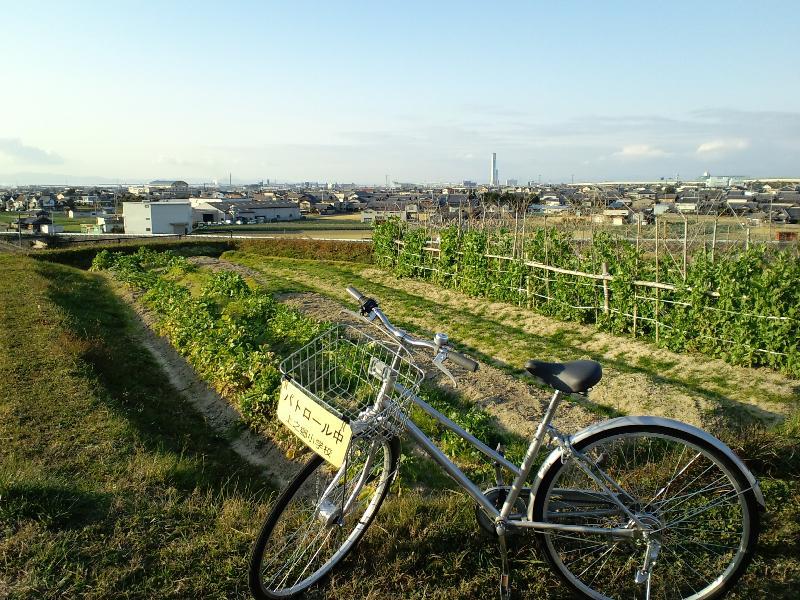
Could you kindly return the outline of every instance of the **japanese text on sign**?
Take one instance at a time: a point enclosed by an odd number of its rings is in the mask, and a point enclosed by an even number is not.
[[[349,425],[310,398],[292,382],[283,380],[277,410],[277,418],[314,451],[336,467],[342,465],[351,437],[351,430]]]

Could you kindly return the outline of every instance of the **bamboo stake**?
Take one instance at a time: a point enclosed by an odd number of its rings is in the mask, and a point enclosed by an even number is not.
[[[686,281],[687,275],[687,265],[688,243],[688,220],[684,215],[684,228],[683,251],[683,280]]]
[[[549,257],[548,248],[549,232],[547,226],[547,218],[546,213],[544,217],[544,221],[545,247],[545,259],[544,263],[549,266]],[[550,281],[549,276],[546,275],[546,288],[547,300],[549,301],[551,297],[550,290]]]
[[[715,250],[717,235],[717,219],[715,219],[713,225],[712,235],[711,250],[711,262],[713,263],[715,259]]]
[[[656,218],[655,222],[656,226],[655,231],[655,253],[656,271],[655,275],[657,284],[659,281],[659,244],[658,240],[659,234],[659,230],[658,219]],[[655,318],[655,335],[656,345],[659,341],[659,313],[660,295],[659,288],[656,288]]]
[[[608,315],[609,309],[609,285],[607,277],[609,274],[607,264],[604,260],[602,263],[602,273],[604,277],[602,281],[604,297],[604,303],[603,312]]]

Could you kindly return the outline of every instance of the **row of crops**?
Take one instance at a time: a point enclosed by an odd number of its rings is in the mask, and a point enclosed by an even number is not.
[[[181,281],[198,269],[185,258],[169,251],[158,252],[143,247],[133,254],[101,252],[95,256],[92,270],[108,270],[117,278],[142,294],[140,299],[157,317],[156,327],[190,363],[202,378],[228,399],[236,404],[247,422],[257,427],[269,423],[277,397],[280,381],[278,366],[280,359],[309,341],[324,329],[325,325],[309,318],[288,306],[278,303],[267,293],[249,285],[240,274],[229,272],[217,272],[198,278],[199,289],[194,292]]]
[[[606,233],[596,233],[590,244],[578,253],[569,233],[555,228],[540,228],[526,233],[524,256],[520,256],[516,237],[507,230],[462,230],[455,226],[440,229],[432,241],[424,229],[407,227],[396,220],[375,226],[373,238],[376,263],[400,276],[423,279],[473,296],[514,303],[563,320],[592,323],[615,334],[632,334],[653,340],[674,351],[697,351],[742,365],[772,367],[800,376],[800,262],[795,252],[774,250],[761,246],[717,256],[701,250],[690,257],[685,272],[626,241],[617,239]],[[531,267],[530,261],[581,273],[602,274],[604,266],[613,278],[604,286],[599,279]],[[635,283],[639,281],[668,283],[675,287],[673,291]]]

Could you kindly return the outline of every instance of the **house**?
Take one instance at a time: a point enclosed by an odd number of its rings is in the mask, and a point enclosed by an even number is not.
[[[628,222],[630,210],[626,208],[610,208],[605,210],[601,214],[593,215],[592,221],[598,224],[610,224],[614,226],[621,226]]]
[[[123,202],[124,233],[131,234],[153,235],[158,234],[187,234],[192,228],[192,207],[188,201],[164,201],[160,202]]]
[[[191,198],[192,214],[192,219],[193,223],[216,223],[223,222],[228,215],[218,206],[221,202],[205,201],[201,199]]]
[[[105,214],[105,209],[91,210],[81,210],[69,209],[67,212],[67,217],[70,219],[93,217],[100,216]]]
[[[92,194],[85,194],[87,195],[82,195],[78,197],[77,203],[82,205],[91,206],[97,205],[99,202],[99,196]]]
[[[53,223],[49,213],[45,211],[37,211],[34,215],[27,217],[20,218],[10,224],[12,228],[19,230],[25,230],[37,233],[41,232],[43,226],[52,225]]]
[[[154,180],[149,183],[149,192],[152,193],[154,192],[159,193],[162,198],[185,199],[189,197],[189,186],[187,182],[180,180],[171,181],[169,180]]]
[[[366,209],[361,212],[361,223],[379,223],[394,218],[404,221],[408,220],[409,214],[404,203],[393,201],[381,201],[373,200]]]
[[[97,225],[102,233],[123,233],[124,229],[123,218],[119,215],[106,215],[97,217]]]

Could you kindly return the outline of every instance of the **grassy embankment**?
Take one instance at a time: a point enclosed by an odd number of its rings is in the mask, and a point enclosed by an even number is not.
[[[0,477],[2,543],[0,547],[0,593],[14,597],[245,597],[245,557],[266,505],[268,486],[259,473],[244,464],[183,400],[137,341],[126,307],[112,292],[106,279],[68,267],[8,256],[0,258],[2,276],[19,281],[21,288],[4,289],[0,354],[3,372],[0,435],[4,440]],[[413,597],[477,597],[494,587],[498,573],[493,544],[476,532],[471,503],[449,491],[430,498],[409,488],[393,498],[365,540],[362,549],[335,578],[327,598],[368,597],[377,593]],[[538,597],[547,597],[556,584],[527,547],[520,560],[519,586]],[[375,573],[373,556],[383,556],[385,568]]]
[[[68,595],[126,595],[132,597],[171,595],[236,596],[242,592],[244,548],[252,535],[254,504],[247,505],[256,476],[241,466],[237,485],[213,478],[220,472],[212,466],[231,453],[178,402],[179,410],[163,404],[176,402],[174,390],[135,392],[143,386],[163,379],[127,330],[124,312],[101,279],[62,267],[9,258],[0,263],[7,276],[30,283],[31,292],[4,292],[3,305],[16,307],[3,315],[2,356],[4,371],[15,373],[0,385],[43,387],[29,402],[14,401],[9,388],[2,388],[4,417],[2,437],[12,439],[3,456],[3,487],[25,489],[45,477],[61,478],[61,484],[109,495],[109,510],[99,508],[86,520],[72,498],[54,512],[63,518],[50,521],[31,495],[24,497],[1,515],[8,536],[0,548],[5,584],[31,597],[45,595],[65,575]],[[328,597],[482,597],[495,592],[498,564],[494,544],[476,533],[471,504],[462,494],[404,489],[399,496],[392,496],[355,557],[334,578]],[[757,474],[763,479],[771,511],[760,555],[736,595],[742,598],[770,595],[789,598],[798,582],[798,494],[796,461],[789,454],[791,447],[770,448],[766,436],[756,456],[754,443],[743,452],[753,458]],[[261,284],[272,290],[317,289],[338,298],[341,281],[362,286],[382,299],[391,297],[391,312],[409,324],[429,328],[416,320],[412,306],[427,308],[417,288],[409,290],[405,281],[392,284],[363,266],[250,256],[234,257],[262,270],[266,275]],[[492,334],[505,335],[513,330],[486,307],[482,316],[445,303],[437,305],[437,322],[444,322],[453,337],[481,347],[470,328],[488,329],[486,360],[494,354],[509,359]],[[178,484],[175,469],[162,469],[155,483],[138,469],[164,460],[165,450],[142,454],[153,447],[170,449],[175,436],[189,447],[175,462],[196,456],[196,441],[209,440],[204,473],[213,482]],[[528,597],[563,597],[563,590],[540,562],[531,545],[515,542],[513,570],[517,590]],[[201,556],[186,551],[173,558],[172,536],[180,537],[188,546],[210,544],[213,551]],[[571,341],[555,334],[539,342],[550,355],[568,352]],[[208,489],[217,493],[193,513],[184,505]],[[79,352],[59,338],[62,331],[90,348]],[[51,389],[76,390],[59,396],[65,400],[53,405]],[[147,436],[148,444],[127,440],[127,433]],[[196,423],[198,430],[175,432],[184,422]],[[174,489],[169,507],[162,497],[163,488]],[[26,421],[17,416],[30,407],[38,407]],[[49,332],[29,335],[44,320]],[[31,578],[43,581],[39,588],[24,587]],[[132,482],[150,479],[154,490]],[[381,569],[375,569],[374,556],[382,556]],[[5,359],[21,352],[25,360]],[[60,374],[60,385],[46,373]],[[76,431],[59,424],[81,424]],[[239,465],[234,455],[223,463]],[[406,288],[406,296],[396,294],[398,288]]]

